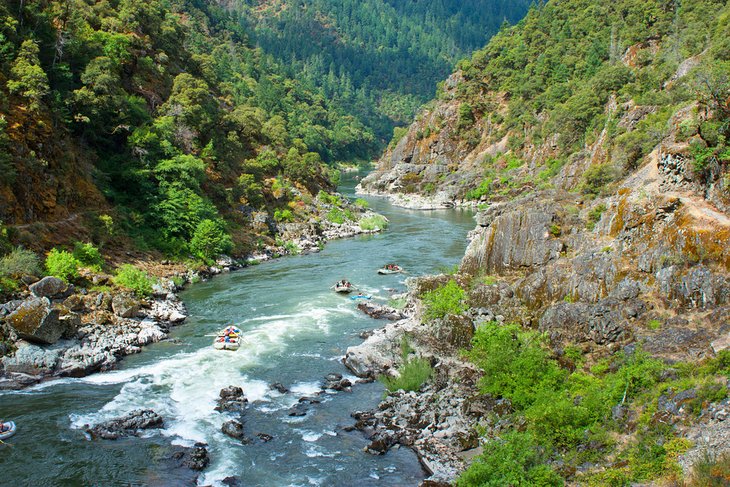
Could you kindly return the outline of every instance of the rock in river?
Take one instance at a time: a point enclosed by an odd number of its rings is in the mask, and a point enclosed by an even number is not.
[[[114,440],[124,436],[134,436],[138,435],[139,430],[155,428],[161,428],[163,425],[163,418],[152,410],[139,410],[133,411],[122,417],[117,418],[98,424],[86,431],[94,437]]]

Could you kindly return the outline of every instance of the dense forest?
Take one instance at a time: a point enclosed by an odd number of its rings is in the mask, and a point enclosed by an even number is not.
[[[436,83],[447,76],[457,61],[483,45],[499,28],[504,21],[515,22],[523,16],[530,2],[523,0],[509,2],[504,0],[437,0],[429,1],[391,0],[297,0],[275,1],[247,0],[242,10],[244,23],[254,42],[286,66],[288,76],[295,77],[315,87],[328,99],[334,100],[375,132],[378,139],[389,140],[394,125],[401,125],[412,119],[418,107],[433,97]]]
[[[332,188],[331,171],[323,162],[363,157],[374,148],[374,134],[354,117],[300,81],[282,74],[283,69],[251,46],[237,16],[211,2],[180,0],[74,0],[70,1],[1,1],[0,8],[0,160],[2,177],[0,216],[7,225],[72,219],[81,214],[90,228],[132,236],[139,248],[157,248],[171,255],[185,255],[197,229],[216,229],[225,243],[251,211],[263,209],[272,214],[279,208],[288,220],[297,218],[296,198]],[[13,239],[34,247],[39,241],[28,229]],[[101,213],[113,215],[104,222],[96,217]]]

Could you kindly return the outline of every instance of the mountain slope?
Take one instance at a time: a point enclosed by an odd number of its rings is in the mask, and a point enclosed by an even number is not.
[[[450,72],[455,62],[483,44],[499,27],[505,19],[515,23],[525,12],[529,4],[526,0],[511,2],[500,0],[432,0],[415,2],[404,0],[291,0],[277,1],[247,0],[245,4],[243,19],[254,42],[266,52],[290,68],[288,73],[317,87],[328,98],[334,98],[382,138],[389,139],[394,124],[401,124],[412,117],[415,109],[433,96],[436,83]]]
[[[251,215],[260,210],[283,221],[309,219],[313,194],[333,188],[324,159],[348,159],[368,152],[374,135],[328,100],[281,73],[281,69],[251,46],[237,19],[214,2],[117,0],[109,1],[75,0],[43,2],[0,1],[0,136],[2,176],[0,183],[0,219],[10,226],[13,242],[37,247],[97,236],[111,220],[117,244],[125,234],[135,240],[136,247],[156,248],[174,256],[187,256],[191,240],[202,221],[210,221],[221,235],[232,234],[240,252],[260,233]],[[62,234],[56,231],[45,232],[44,239],[21,225],[65,222],[79,223]],[[98,217],[105,214],[111,218],[101,222]]]

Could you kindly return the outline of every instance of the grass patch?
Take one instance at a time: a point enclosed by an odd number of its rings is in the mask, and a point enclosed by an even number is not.
[[[378,230],[379,231],[386,229],[388,225],[388,221],[385,217],[381,215],[376,214],[371,216],[363,218],[359,221],[359,225],[363,230],[368,231]]]
[[[399,377],[380,376],[379,380],[384,384],[387,391],[391,393],[399,390],[410,391],[417,391],[432,375],[433,369],[427,359],[420,357],[409,357],[413,350],[408,341],[407,337],[403,337],[401,341],[401,357],[404,363],[398,369]]]

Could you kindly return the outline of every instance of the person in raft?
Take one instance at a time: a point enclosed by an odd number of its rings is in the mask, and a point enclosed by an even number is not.
[[[0,420],[0,433],[4,433],[10,430],[11,429],[10,425],[6,424],[3,420]]]
[[[226,342],[230,342],[232,338],[236,338],[238,335],[235,328],[232,326],[228,326],[224,331],[224,341]]]

